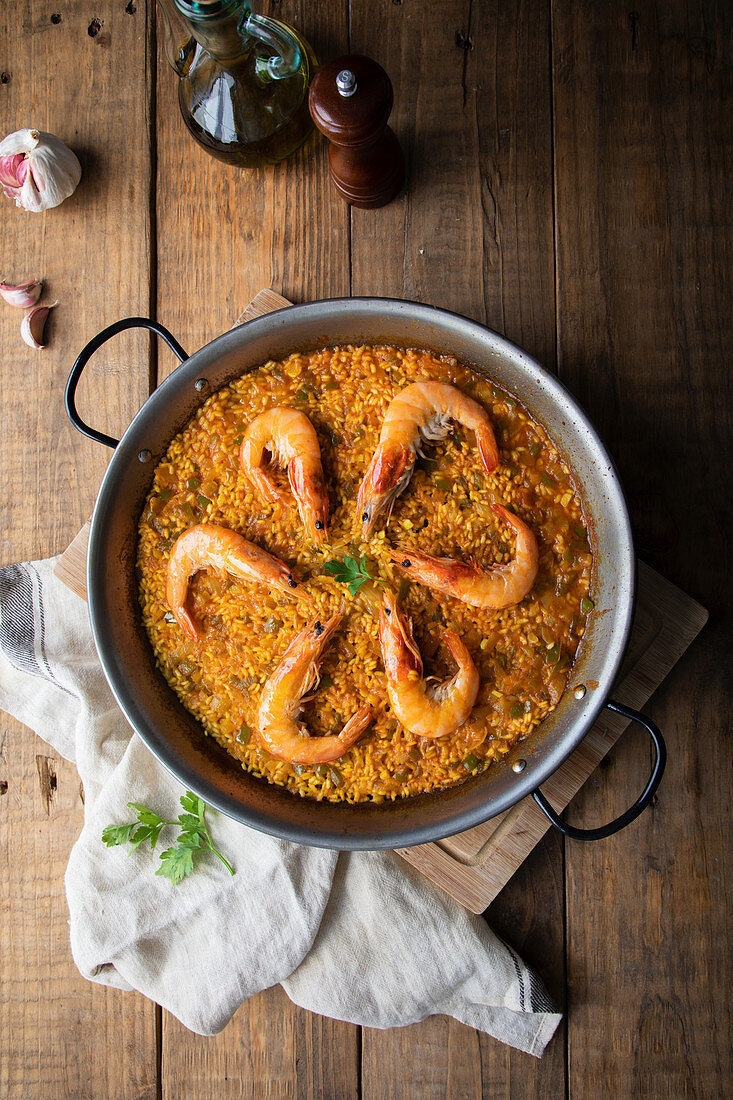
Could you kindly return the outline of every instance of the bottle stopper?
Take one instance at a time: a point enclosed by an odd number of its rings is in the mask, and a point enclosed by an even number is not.
[[[403,153],[395,134],[387,124],[393,106],[393,89],[388,75],[378,63],[367,57],[352,55],[339,58],[323,65],[313,78],[309,93],[309,108],[315,125],[329,141],[329,164],[332,180],[337,191],[348,204],[361,208],[375,208],[388,204],[404,186],[405,168]]]

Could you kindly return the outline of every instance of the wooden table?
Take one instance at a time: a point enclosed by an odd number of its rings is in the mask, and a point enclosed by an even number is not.
[[[730,1085],[724,882],[730,778],[725,646],[731,586],[725,570],[731,490],[727,395],[731,364],[730,165],[730,5],[676,1],[637,5],[499,0],[338,0],[262,2],[258,9],[301,26],[322,57],[360,51],[379,59],[395,82],[394,122],[408,159],[408,193],[382,211],[349,211],[329,185],[324,144],[314,142],[279,169],[244,173],[215,163],[189,141],[177,113],[175,79],[162,56],[152,0],[30,1],[0,9],[0,109],[5,130],[31,125],[57,132],[79,152],[85,172],[77,195],[57,210],[34,216],[2,204],[2,268],[9,278],[40,274],[59,305],[48,324],[49,349],[34,353],[19,341],[19,313],[2,306],[2,563],[61,552],[89,513],[108,455],[70,429],[62,410],[62,387],[76,351],[102,326],[128,314],[157,316],[191,351],[224,329],[259,288],[269,285],[296,301],[339,295],[389,294],[447,306],[502,331],[556,371],[591,414],[615,457],[629,496],[641,556],[712,610],[711,622],[648,708],[668,738],[669,769],[653,808],[625,832],[598,844],[565,843],[551,832],[488,911],[488,921],[537,967],[567,1018],[540,1063],[444,1017],[387,1033],[334,1022],[294,1008],[279,988],[252,998],[220,1037],[203,1040],[145,999],[85,983],[71,963],[63,882],[66,856],[81,827],[83,795],[75,769],[9,718],[0,728],[2,1096],[19,1097],[404,1097],[721,1097]],[[176,364],[140,334],[125,334],[94,359],[79,404],[104,431],[119,435],[154,384]],[[570,817],[589,825],[616,815],[649,767],[650,747],[641,733],[628,733],[577,799]]]

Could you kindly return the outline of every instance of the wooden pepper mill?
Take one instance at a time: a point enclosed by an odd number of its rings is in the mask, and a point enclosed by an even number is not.
[[[346,202],[360,208],[377,208],[390,202],[403,187],[405,176],[404,156],[396,136],[387,124],[393,103],[393,91],[391,81],[382,67],[370,58],[353,55],[336,59],[323,65],[312,81],[309,93],[309,108],[315,125],[329,140],[329,166],[334,185]]]

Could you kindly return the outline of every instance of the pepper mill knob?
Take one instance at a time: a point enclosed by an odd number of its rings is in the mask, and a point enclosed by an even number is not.
[[[328,62],[317,72],[310,86],[309,107],[315,125],[329,140],[329,163],[332,180],[338,192],[350,205],[362,208],[377,208],[390,202],[403,187],[405,176],[404,157],[397,138],[387,123],[393,104],[393,91],[391,81],[382,67],[370,58],[357,55],[351,55]]]

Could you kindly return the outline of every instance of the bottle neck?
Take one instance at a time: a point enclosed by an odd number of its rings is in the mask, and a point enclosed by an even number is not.
[[[218,60],[225,61],[240,56],[249,37],[244,28],[245,23],[251,11],[250,0],[172,0],[194,37],[207,52]]]

